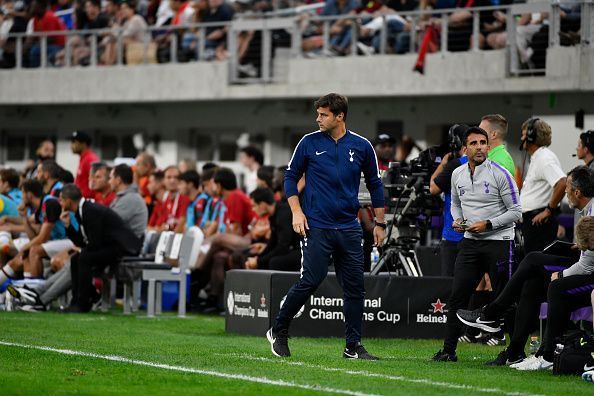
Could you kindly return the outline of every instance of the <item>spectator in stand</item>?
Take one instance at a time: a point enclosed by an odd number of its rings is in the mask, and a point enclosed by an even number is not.
[[[258,169],[262,166],[264,162],[264,158],[263,154],[260,149],[254,146],[247,146],[240,149],[239,158],[240,163],[247,169],[245,176],[244,185],[246,193],[249,194],[257,188],[257,173]]]
[[[181,45],[184,59],[190,60],[198,58],[198,47],[199,33],[200,29],[196,28],[191,28],[184,33]],[[195,24],[203,22],[205,16],[208,11],[208,0],[196,0],[193,5],[194,11],[191,23]]]
[[[165,63],[171,61],[171,43],[171,38],[174,34],[177,39],[177,51],[182,50],[183,36],[186,30],[178,28],[167,31],[155,39],[158,45],[158,59],[160,63]],[[186,26],[192,23],[192,18],[195,11],[188,0],[169,0],[169,6],[173,14],[171,21],[168,25],[174,27],[181,27]]]
[[[139,188],[139,191],[145,202],[149,208],[152,203],[152,195],[148,188],[149,176],[154,172],[156,168],[156,164],[155,160],[153,156],[145,152],[139,154],[136,158],[135,165],[133,168],[134,172],[134,179]]]
[[[17,171],[11,168],[0,169],[0,193],[5,195],[9,197],[17,206],[21,204],[22,198],[22,192],[19,188],[20,182],[20,176]]]
[[[96,203],[109,207],[112,202],[115,198],[116,193],[112,189],[109,182],[111,169],[105,162],[98,161],[92,164],[90,172],[89,187],[94,193],[93,198]]]
[[[49,195],[44,194],[42,184],[36,180],[29,179],[22,184],[23,202],[18,208],[19,214],[24,220],[24,228],[29,240],[19,249],[19,253],[0,270],[0,285],[8,279],[14,277],[17,272],[24,271],[23,276],[27,279],[42,277],[42,267],[37,259],[32,260],[31,254],[38,248],[48,247],[48,242],[64,240],[63,247],[67,248],[66,244],[71,241],[66,240],[64,226],[60,219],[61,209],[57,199]],[[52,248],[47,253],[56,254],[63,249],[56,250]],[[29,217],[28,210],[34,212],[32,219]]]
[[[101,0],[84,0],[84,11],[85,15],[84,19],[77,20],[77,29],[82,30],[91,30],[104,29],[110,27],[110,17],[101,11]],[[85,35],[74,37],[70,40],[70,44],[72,53],[72,65],[79,65],[86,66],[90,64],[92,34],[90,33]],[[97,52],[97,61],[101,57],[105,46],[101,39],[102,35],[98,35],[97,40],[98,45]],[[64,64],[65,51],[59,54],[59,64]]]
[[[588,130],[580,135],[577,146],[576,151],[576,156],[586,164],[590,169],[594,170],[594,130]]]
[[[115,25],[117,22],[119,10],[118,3],[122,4],[126,2],[126,0],[106,0],[101,4],[103,5],[102,12],[107,16],[109,21],[107,25],[111,26]]]
[[[25,172],[25,179],[32,178],[36,178],[37,174],[38,165],[42,162],[46,160],[53,160],[55,156],[55,146],[51,139],[44,139],[39,145],[36,151],[36,157],[35,161],[29,160],[26,167]]]
[[[300,15],[300,24],[304,37],[302,41],[302,47],[304,52],[313,54],[323,47],[323,42],[324,38],[322,34],[323,32],[322,23],[312,23],[310,20],[311,14],[305,13]],[[332,16],[345,15],[356,9],[358,5],[357,0],[329,0],[325,2],[324,7],[319,15],[325,17]],[[347,21],[341,18],[331,22],[330,29],[330,35],[333,38],[343,33]],[[329,53],[326,55],[333,55],[333,53]]]
[[[43,184],[44,193],[52,196],[56,198],[59,198],[59,193],[63,185],[62,181],[60,179],[61,172],[61,168],[55,161],[51,160],[46,160],[39,165],[38,168],[37,179]]]
[[[75,183],[79,188],[85,198],[93,198],[93,193],[89,188],[89,179],[91,164],[100,160],[98,156],[92,151],[91,146],[92,140],[89,134],[83,131],[74,131],[71,136],[71,149],[73,153],[79,155],[80,159],[75,180]]]
[[[155,171],[149,175],[147,187],[148,190],[152,199],[153,204],[151,213],[148,224],[150,230],[160,231],[165,221],[163,218],[163,200],[166,190],[163,182],[164,178],[164,172],[160,171]]]
[[[530,165],[520,195],[520,200],[523,214],[522,229],[524,241],[524,250],[526,254],[533,251],[541,251],[546,246],[555,240],[557,236],[558,224],[556,217],[559,204],[563,197],[566,186],[566,176],[556,155],[548,148],[552,140],[552,131],[550,126],[543,120],[536,118],[531,118],[522,123],[522,144],[521,149],[526,151],[530,156]]]
[[[331,45],[332,55],[348,55],[351,51],[351,43],[353,34],[351,29],[359,29],[358,25],[359,23],[357,19],[341,19],[339,25],[342,26],[342,32],[331,39]],[[362,0],[361,1],[357,8],[349,12],[349,15],[359,15],[363,23],[367,23],[372,21],[374,17],[378,16],[383,6],[379,0],[372,0],[368,1]]]
[[[15,68],[16,60],[15,54],[16,50],[16,39],[13,37],[8,38],[8,34],[25,33],[27,29],[27,20],[28,16],[25,9],[25,2],[19,1],[8,0],[3,2],[0,8],[0,68]]]
[[[115,21],[112,25],[114,29],[123,29],[122,35],[124,48],[124,60],[129,52],[132,45],[143,45],[145,35],[147,34],[146,30],[148,26],[144,19],[140,15],[136,14],[134,1],[130,0],[121,0],[119,3]],[[117,57],[117,37],[111,35],[105,42],[105,50],[101,60],[102,64],[111,65],[116,63]]]
[[[206,27],[205,56],[206,59],[212,59],[216,57],[217,61],[224,59],[225,53],[227,29],[226,27],[214,26]],[[203,22],[224,22],[231,21],[233,18],[234,12],[231,6],[223,0],[208,0],[208,11],[204,14]]]
[[[133,174],[132,169],[127,165],[121,164],[116,166],[111,170],[109,178],[109,185],[116,196],[112,203],[108,206],[121,217],[125,224],[127,224],[139,239],[143,239],[147,227],[148,215],[148,210],[143,200],[138,191],[138,187],[133,182]]]
[[[61,219],[66,227],[69,238],[75,241],[80,253],[74,255],[71,260],[71,270],[73,298],[70,307],[65,311],[74,313],[90,311],[93,302],[99,299],[92,282],[93,273],[100,272],[108,266],[116,264],[123,254],[137,255],[141,247],[141,241],[121,218],[111,209],[84,199],[79,189],[73,184],[66,184],[62,190],[60,197],[60,203],[63,211]],[[70,213],[74,213],[80,225],[80,232],[70,224]]]
[[[250,195],[254,212],[260,217],[268,217],[270,222],[271,236],[265,248],[257,255],[248,258],[245,262],[244,267],[250,269],[265,269],[285,271],[298,271],[301,263],[300,240],[299,235],[292,230],[292,213],[286,201],[275,202],[273,190],[261,187],[253,191]]]
[[[374,147],[378,161],[378,166],[380,171],[387,171],[389,168],[389,163],[395,161],[396,140],[392,136],[388,134],[382,133],[376,138],[374,143]]]
[[[185,229],[187,230],[191,227],[199,225],[202,218],[206,196],[201,194],[201,183],[199,174],[194,170],[189,170],[182,173],[179,178],[179,190],[181,194],[187,197],[190,203],[188,204],[186,214]]]
[[[32,32],[59,32],[67,30],[63,23],[52,11],[48,9],[48,2],[45,0],[34,0],[31,6],[32,22]],[[64,35],[57,34],[47,37],[47,57],[49,64],[53,64],[56,56],[64,47],[66,39]],[[41,62],[41,47],[40,38],[29,36],[25,44],[29,49],[29,67],[39,67]]]
[[[74,26],[74,13],[63,12],[59,17],[64,24],[67,30],[72,30]],[[52,11],[56,12],[61,11],[67,11],[72,9],[72,0],[58,0],[56,4],[52,7]]]

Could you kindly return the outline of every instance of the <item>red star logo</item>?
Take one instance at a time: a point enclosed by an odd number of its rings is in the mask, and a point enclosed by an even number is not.
[[[447,304],[446,303],[442,303],[440,299],[438,298],[436,302],[431,304],[433,308],[433,313],[435,313],[439,312],[444,313],[444,308]]]

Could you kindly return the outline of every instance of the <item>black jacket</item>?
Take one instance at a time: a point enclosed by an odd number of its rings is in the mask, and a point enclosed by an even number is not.
[[[81,220],[80,207],[75,214],[80,226],[77,231],[71,224],[66,231],[68,238],[72,240],[76,245],[90,251],[97,251],[105,248],[111,246],[115,248],[120,248],[123,253],[132,255],[136,255],[140,250],[142,242],[134,233],[114,211],[107,207],[90,201],[84,201],[82,208],[82,218]],[[86,246],[83,238],[82,229],[87,237]]]
[[[276,202],[275,214],[269,217],[271,232],[271,238],[265,249],[258,257],[258,267],[262,269],[267,269],[271,258],[288,254],[292,250],[300,248],[300,238],[298,234],[293,231],[292,224],[292,213],[288,204],[286,201]]]

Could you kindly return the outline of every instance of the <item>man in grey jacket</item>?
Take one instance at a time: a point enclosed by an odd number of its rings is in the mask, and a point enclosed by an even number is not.
[[[577,271],[583,267],[583,255],[578,264],[573,265],[577,259],[569,255],[564,256],[551,254],[543,252],[531,252],[522,260],[513,276],[501,294],[492,302],[481,309],[474,311],[458,310],[457,317],[465,324],[489,332],[496,332],[500,330],[500,319],[513,303],[518,302],[515,317],[515,323],[510,343],[491,364],[496,365],[510,365],[519,364],[525,358],[524,347],[529,336],[536,326],[540,304],[546,300],[546,292],[552,279],[567,276],[586,273],[588,269]],[[568,172],[567,179],[566,194],[571,206],[585,216],[592,216],[594,212],[594,173],[585,166],[579,166]],[[546,368],[548,363],[542,362],[541,368]],[[587,256],[593,254],[586,252]]]
[[[489,149],[487,132],[478,127],[471,127],[466,132],[464,140],[469,163],[456,168],[452,175],[452,199],[451,212],[454,219],[453,227],[456,231],[465,232],[456,261],[452,291],[448,304],[449,309],[443,349],[434,355],[433,361],[457,361],[456,350],[458,338],[461,332],[461,324],[456,318],[457,310],[467,307],[472,294],[478,285],[485,272],[489,273],[493,289],[496,294],[502,291],[512,272],[512,257],[514,230],[514,222],[521,220],[521,210],[517,186],[510,173],[501,166],[487,159],[487,154]]]
[[[115,211],[134,232],[136,236],[143,239],[147,226],[148,218],[148,211],[145,203],[139,193],[138,187],[133,182],[133,170],[127,165],[121,164],[114,167],[110,174],[109,183],[112,190],[116,193],[116,197],[109,207]]]

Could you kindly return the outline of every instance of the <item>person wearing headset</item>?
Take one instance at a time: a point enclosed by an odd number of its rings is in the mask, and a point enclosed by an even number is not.
[[[444,224],[442,232],[442,239],[440,244],[441,276],[454,276],[454,264],[459,250],[458,245],[463,238],[464,233],[455,231],[452,226],[454,220],[450,212],[451,204],[451,179],[453,171],[458,167],[468,162],[468,158],[465,155],[465,148],[462,143],[465,134],[469,126],[464,124],[456,124],[449,128],[448,137],[449,152],[444,157],[430,178],[430,194],[437,195],[444,193],[444,207],[443,214]]]
[[[533,251],[541,251],[556,239],[558,227],[556,216],[559,204],[563,197],[566,186],[566,176],[561,167],[559,159],[548,147],[551,143],[552,130],[549,124],[539,118],[531,117],[522,124],[521,150],[525,150],[530,157],[530,165],[520,195],[520,201],[522,209],[522,231],[524,242],[524,250],[526,254]]]
[[[576,155],[580,160],[584,161],[585,165],[594,171],[594,130],[589,130],[580,134],[579,138],[578,143],[576,150]]]

